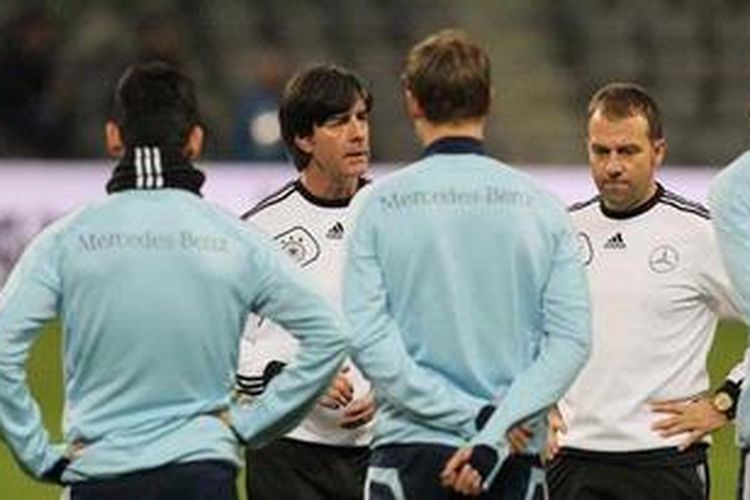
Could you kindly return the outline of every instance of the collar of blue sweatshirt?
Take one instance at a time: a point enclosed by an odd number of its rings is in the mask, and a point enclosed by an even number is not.
[[[471,154],[486,155],[483,143],[478,139],[470,137],[448,136],[439,139],[429,144],[425,149],[421,157],[424,158],[437,154]]]

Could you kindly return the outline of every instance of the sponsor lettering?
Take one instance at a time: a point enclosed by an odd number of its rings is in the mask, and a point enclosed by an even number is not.
[[[426,190],[406,192],[395,192],[379,197],[380,205],[387,210],[397,210],[411,207],[424,206],[489,206],[498,205],[519,206],[523,207],[531,205],[533,196],[521,191],[501,188],[496,186],[485,186],[472,189],[464,190],[452,188],[436,191],[430,191]]]
[[[198,234],[187,231],[182,231],[178,233],[157,233],[149,231],[137,233],[124,233],[120,232],[106,233],[87,233],[79,235],[78,240],[82,249],[87,252],[133,249],[148,251],[182,251],[208,253],[224,253],[228,251],[229,244],[227,239],[219,236]]]

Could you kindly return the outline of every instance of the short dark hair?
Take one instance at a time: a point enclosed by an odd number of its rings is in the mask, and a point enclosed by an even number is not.
[[[133,147],[138,145],[180,148],[186,144],[190,131],[200,122],[197,102],[193,81],[174,66],[160,61],[151,61],[132,65],[127,68],[117,83],[113,104],[112,119],[120,126],[123,142],[126,147]]]
[[[306,168],[310,160],[310,155],[296,147],[295,138],[308,137],[313,134],[315,126],[319,126],[333,116],[348,111],[360,97],[364,102],[368,113],[372,107],[373,98],[365,82],[354,72],[332,64],[318,64],[303,70],[292,77],[285,87],[281,98],[278,115],[282,137],[297,169],[301,171]]]
[[[646,119],[649,127],[649,137],[652,141],[665,138],[659,108],[656,102],[643,87],[635,83],[623,82],[612,82],[601,87],[593,96],[588,105],[587,125],[593,115],[599,110],[608,119],[618,120],[634,116],[641,115]]]
[[[403,84],[410,92],[422,109],[428,121],[435,123],[444,123],[481,118],[488,114],[491,101],[491,65],[488,53],[461,31],[452,29],[436,32],[417,44],[410,50],[407,56],[401,78]]]

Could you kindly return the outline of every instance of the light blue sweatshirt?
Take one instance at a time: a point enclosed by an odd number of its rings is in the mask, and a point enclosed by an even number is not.
[[[485,444],[495,447],[501,459],[507,454],[506,431],[515,423],[544,411],[561,397],[585,362],[590,348],[590,320],[587,282],[578,254],[575,234],[564,206],[526,176],[483,154],[480,143],[469,139],[448,138],[431,145],[423,159],[382,180],[354,200],[355,226],[349,240],[344,283],[344,309],[353,331],[352,357],[374,385],[379,404],[374,446],[398,443],[433,443],[457,446]],[[477,413],[490,402],[498,408],[482,431],[477,433]]]
[[[294,427],[330,380],[344,356],[349,342],[337,316],[272,242],[190,192],[179,189],[160,189],[152,191],[132,190],[114,194],[55,223],[36,238],[19,261],[0,296],[0,429],[20,465],[38,478],[59,461],[64,446],[52,446],[26,382],[24,364],[44,322],[58,316],[62,319],[65,405],[63,427],[66,445],[81,443],[84,447],[63,473],[65,482],[100,478],[176,462],[215,459],[238,463],[237,434],[255,447]],[[230,401],[241,333],[249,311],[276,321],[301,341],[300,354],[269,387],[262,397],[243,407]],[[230,406],[232,429],[207,412]]]
[[[709,204],[720,250],[729,277],[740,298],[741,305],[746,321],[750,322],[750,150],[738,157],[712,181],[709,194]],[[750,447],[750,397],[747,391],[743,390],[740,397],[736,419],[738,440],[742,448]]]

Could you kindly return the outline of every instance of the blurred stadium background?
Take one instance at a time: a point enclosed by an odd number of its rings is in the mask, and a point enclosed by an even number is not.
[[[663,105],[672,164],[722,165],[746,145],[750,32],[750,2],[744,0],[476,0],[469,2],[442,0],[65,0],[6,0],[0,3],[0,157],[37,156],[60,158],[101,157],[103,150],[99,135],[112,84],[125,66],[136,59],[159,57],[180,64],[197,79],[211,137],[208,159],[279,159],[278,150],[268,146],[273,142],[273,121],[268,116],[280,83],[291,71],[315,61],[333,61],[355,68],[371,82],[377,100],[373,120],[375,161],[393,162],[407,158],[418,150],[402,114],[398,75],[404,51],[415,41],[436,28],[460,26],[488,46],[494,62],[496,101],[488,144],[497,155],[517,163],[575,164],[581,161],[580,138],[582,108],[593,90],[607,80],[634,80],[648,87]]]
[[[158,57],[183,66],[197,81],[209,135],[206,156],[213,170],[231,162],[234,169],[265,171],[277,164],[289,174],[275,125],[275,104],[280,85],[292,71],[312,62],[331,61],[354,68],[371,82],[376,101],[372,121],[374,161],[393,165],[414,157],[419,150],[402,111],[398,75],[405,50],[423,35],[442,27],[459,26],[489,47],[493,60],[496,98],[487,141],[491,153],[520,166],[551,165],[581,174],[583,160],[582,135],[585,104],[593,89],[609,80],[633,80],[648,87],[662,105],[669,145],[668,164],[687,166],[708,175],[747,148],[750,136],[747,115],[750,91],[750,2],[743,0],[480,0],[465,2],[445,0],[96,0],[37,1],[6,0],[0,3],[0,170],[24,175],[25,168],[49,165],[50,179],[68,173],[68,162],[103,158],[102,129],[112,86],[124,67],[133,61]],[[47,426],[58,433],[61,407],[59,333],[53,324],[38,346],[30,363],[32,384],[44,407]],[[53,499],[60,490],[31,483],[14,465],[0,441],[0,500]],[[720,434],[713,449],[713,500],[732,499],[737,463],[730,429]],[[723,325],[710,360],[714,385],[743,351],[746,336],[744,326]],[[17,240],[8,238],[13,221],[0,212],[0,255],[15,255]],[[11,190],[6,186],[0,186],[0,198],[19,200],[30,194]],[[97,161],[83,164],[97,170]]]

